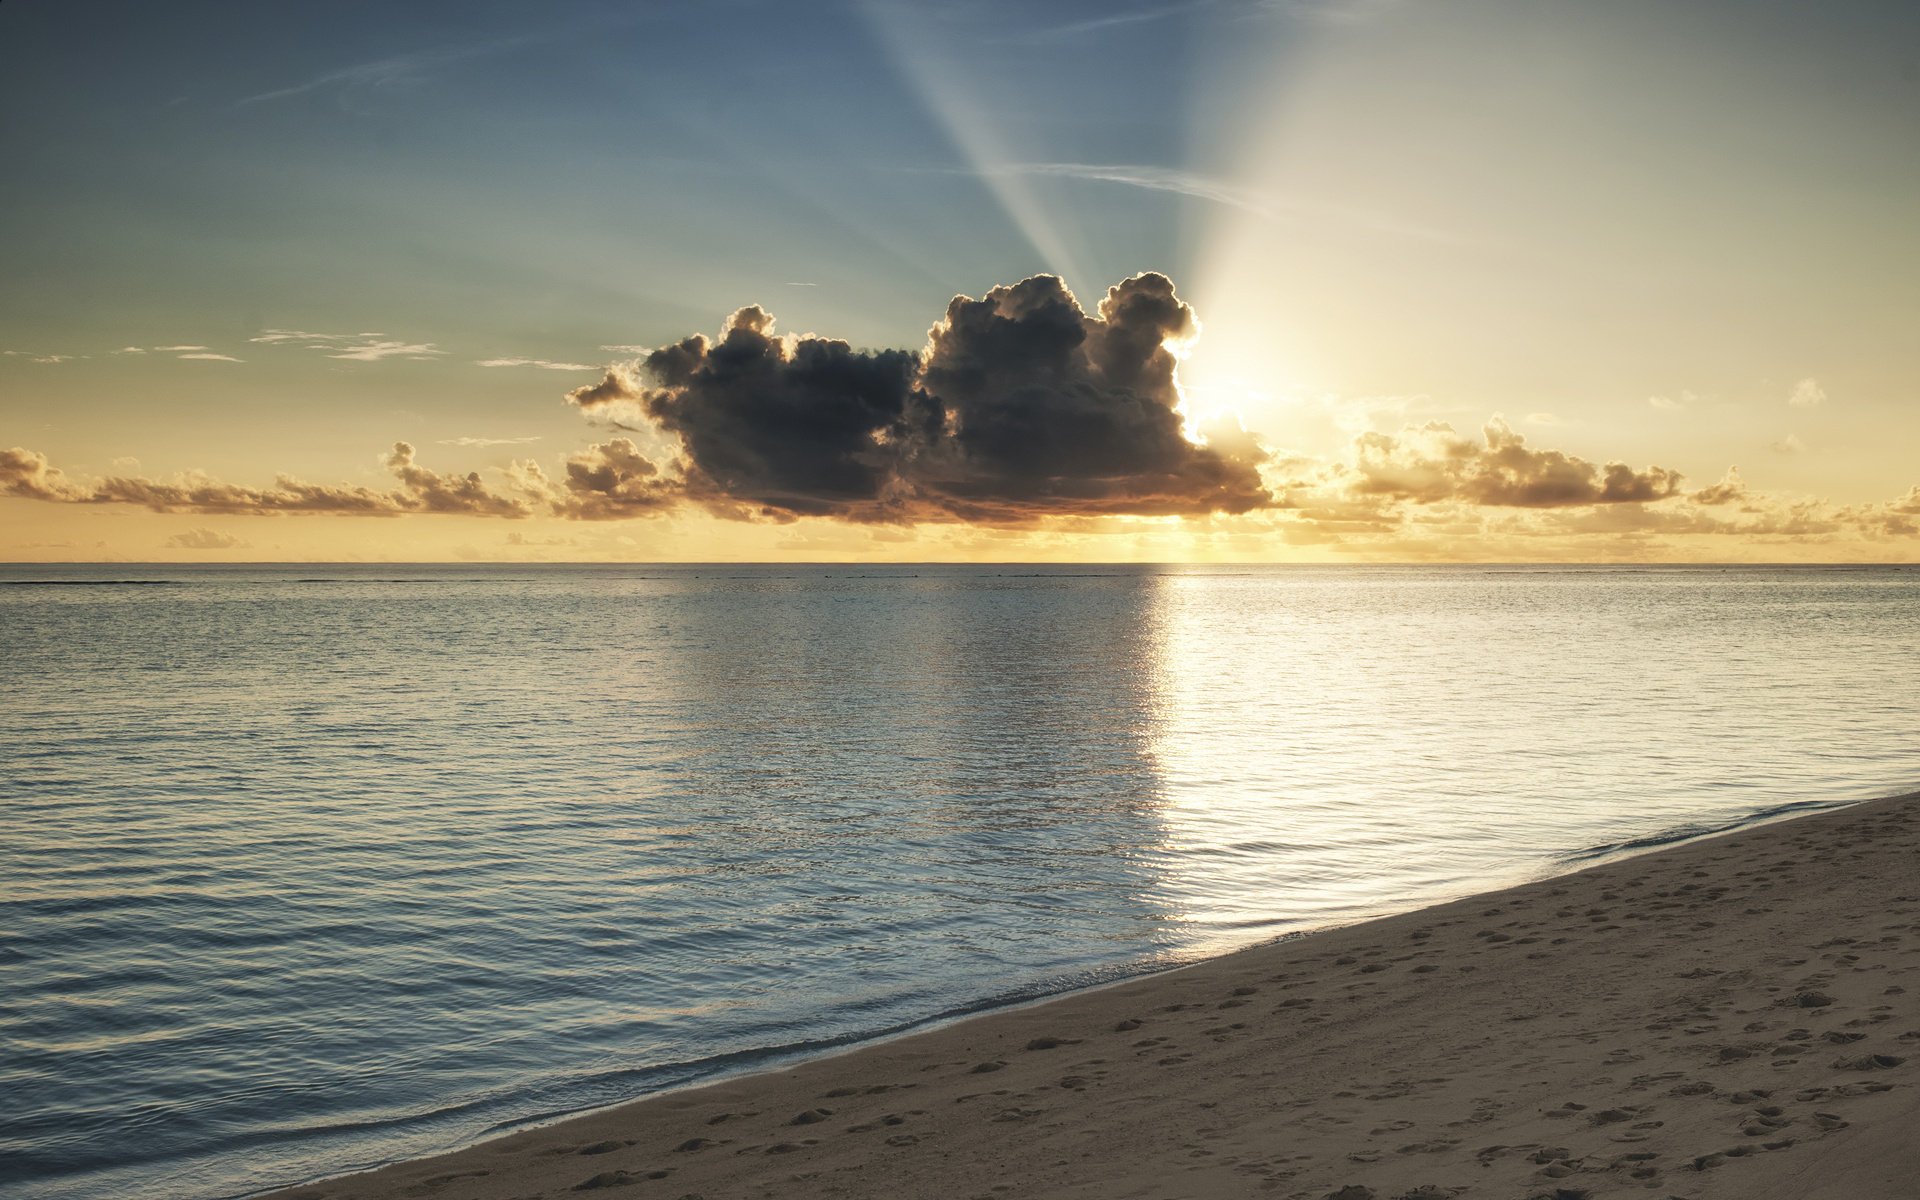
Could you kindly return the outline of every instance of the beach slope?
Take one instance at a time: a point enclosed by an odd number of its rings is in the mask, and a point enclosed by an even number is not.
[[[1634,1196],[1806,1200],[1912,1200],[1920,1184],[1920,793],[1760,826],[1429,909],[1243,951],[1188,968],[965,1021],[794,1067],[650,1098],[433,1158],[278,1193],[279,1200],[481,1198],[1046,1197],[1579,1200]]]

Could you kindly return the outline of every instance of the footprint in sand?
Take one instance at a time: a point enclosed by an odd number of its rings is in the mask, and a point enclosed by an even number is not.
[[[625,1186],[638,1182],[638,1177],[625,1170],[618,1170],[597,1174],[573,1186],[571,1190],[576,1191],[595,1190],[605,1188]]]
[[[1906,1060],[1897,1056],[1881,1054],[1869,1054],[1856,1057],[1835,1059],[1833,1066],[1838,1069],[1865,1071],[1888,1069],[1899,1066]]]
[[[615,1140],[606,1140],[582,1147],[575,1152],[580,1155],[590,1156],[608,1153],[622,1149],[631,1143]]]

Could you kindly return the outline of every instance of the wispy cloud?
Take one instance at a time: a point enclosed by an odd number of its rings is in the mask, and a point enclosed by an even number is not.
[[[1021,41],[1038,43],[1067,40],[1102,33],[1113,29],[1156,22],[1194,12],[1218,7],[1220,0],[1185,0],[1185,2],[1146,7],[1027,31],[1020,36]]]
[[[330,358],[355,361],[372,362],[397,357],[402,357],[418,361],[424,361],[446,353],[430,343],[411,343],[387,340],[363,344],[328,354]]]
[[[184,360],[211,361],[239,363],[245,360],[229,355],[211,352],[196,352],[179,354],[178,358]]]
[[[209,346],[193,344],[195,345],[178,345],[158,346],[151,348],[157,352],[170,353],[177,353],[207,351]]]
[[[1130,27],[1151,24],[1190,15],[1218,13],[1231,17],[1285,17],[1330,23],[1357,23],[1374,17],[1393,7],[1399,0],[1177,0],[1171,3],[1146,6],[1022,32],[1015,40],[1035,44],[1068,41]]]
[[[335,334],[275,329],[268,329],[250,338],[251,343],[278,344],[290,342],[337,343],[382,338],[385,334],[378,332],[363,332],[355,334]],[[308,348],[327,348],[320,345],[315,345]]]
[[[1121,184],[1143,189],[1173,193],[1206,200],[1271,217],[1280,215],[1282,208],[1258,193],[1200,173],[1170,168],[1130,164],[1095,164],[1071,162],[1026,162],[996,164],[968,173],[987,175],[1015,175],[1066,178]]]
[[[354,361],[373,362],[395,357],[415,360],[428,360],[447,354],[432,343],[394,340],[379,332],[365,332],[354,334],[334,334],[274,329],[268,329],[248,339],[254,343],[276,345],[297,345],[303,348],[323,352],[330,358]]]
[[[1070,162],[1000,162],[973,168],[921,168],[932,173],[969,175],[986,179],[1017,177],[1046,177],[1114,184],[1189,197],[1240,210],[1268,220],[1312,219],[1337,221],[1374,232],[1432,242],[1459,243],[1458,235],[1410,223],[1386,214],[1366,212],[1347,206],[1331,206],[1286,199],[1197,171],[1141,164],[1105,164]]]
[[[250,95],[236,102],[236,108],[281,100],[316,92],[333,92],[344,98],[388,92],[423,82],[436,72],[455,64],[487,57],[517,48],[536,40],[532,35],[511,38],[421,49],[327,71],[295,84]]]
[[[439,440],[437,444],[463,447],[480,448],[504,445],[524,444],[542,440],[539,435],[508,438],[497,438],[466,436]]]
[[[1251,0],[1245,7],[1255,14],[1287,17],[1332,24],[1359,24],[1379,17],[1402,4],[1402,0]]]
[[[33,363],[41,365],[55,365],[75,360],[76,356],[65,354],[41,354],[11,350],[0,351],[0,356],[19,358],[24,358]]]
[[[585,371],[601,369],[598,364],[585,364],[520,357],[503,357],[476,361],[476,365],[488,368],[519,367],[534,367],[542,369],[562,371]]]

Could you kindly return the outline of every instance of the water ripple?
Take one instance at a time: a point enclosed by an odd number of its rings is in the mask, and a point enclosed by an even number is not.
[[[0,637],[10,682],[0,701],[0,833],[6,881],[0,909],[0,1197],[221,1196],[445,1148],[489,1131],[1211,953],[1828,804],[1909,790],[1920,777],[1919,678],[1890,657],[1920,636],[1920,573],[1909,569],[1568,569],[372,568],[3,568]]]

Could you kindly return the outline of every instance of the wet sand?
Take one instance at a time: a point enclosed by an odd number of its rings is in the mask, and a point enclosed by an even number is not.
[[[657,1096],[440,1156],[274,1194],[281,1200],[516,1198],[1001,1197],[1587,1200],[1634,1196],[1806,1200],[1912,1200],[1920,1189],[1920,925],[1920,792],[1727,834],[1420,911],[1247,950],[1172,972],[973,1019],[785,1069]]]

